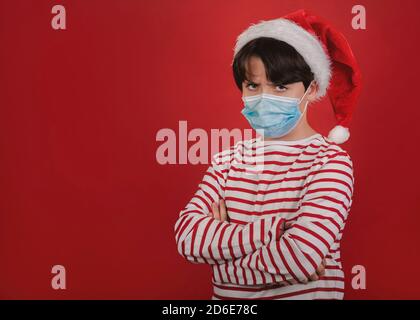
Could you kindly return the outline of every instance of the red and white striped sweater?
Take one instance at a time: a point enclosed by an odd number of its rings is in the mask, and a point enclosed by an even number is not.
[[[354,185],[353,168],[350,156],[339,146],[318,133],[307,138],[293,141],[265,141],[259,138],[238,142],[234,147],[216,154],[193,198],[180,213],[175,225],[175,237],[179,253],[192,263],[206,263],[212,266],[213,299],[343,299],[344,277],[340,257],[340,240],[351,205]],[[225,200],[230,221],[222,222],[208,215],[211,210],[211,203],[221,199]],[[327,263],[325,275],[304,285],[301,281],[314,273],[325,257]],[[294,224],[282,234],[280,229],[285,221],[290,221]]]

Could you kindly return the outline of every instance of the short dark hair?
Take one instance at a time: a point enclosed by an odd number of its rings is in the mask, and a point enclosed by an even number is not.
[[[302,56],[298,53],[294,47],[283,41],[268,37],[260,37],[250,41],[239,50],[235,57],[232,65],[234,78],[238,88],[242,91],[242,84],[245,80],[250,81],[247,77],[246,72],[246,67],[248,60],[252,55],[260,58],[265,66],[266,76],[269,80],[277,85],[285,85],[296,82],[302,81],[306,90],[314,78],[314,75]]]

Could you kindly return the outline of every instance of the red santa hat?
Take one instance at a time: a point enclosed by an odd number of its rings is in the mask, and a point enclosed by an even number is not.
[[[261,37],[269,37],[283,41],[294,47],[304,59],[311,69],[318,86],[317,100],[328,94],[332,104],[337,122],[336,126],[329,132],[328,139],[335,143],[340,144],[348,140],[349,136],[349,124],[361,87],[361,75],[359,67],[351,49],[344,35],[337,30],[327,21],[302,8],[281,18],[267,21],[262,20],[257,24],[253,24],[238,36],[234,50],[234,57],[249,41]]]

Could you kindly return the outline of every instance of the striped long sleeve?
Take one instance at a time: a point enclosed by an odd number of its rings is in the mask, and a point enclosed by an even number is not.
[[[233,224],[226,221],[222,222],[208,215],[211,210],[211,204],[223,198],[225,183],[224,177],[222,171],[214,160],[213,160],[199,186],[199,188],[187,205],[180,213],[175,225],[175,236],[178,252],[189,261],[193,263],[221,264],[254,252],[259,248],[268,243],[275,237],[277,237],[281,227],[284,223],[285,219],[278,217],[272,217],[261,219],[245,225]]]
[[[256,284],[282,282],[287,283],[293,283],[300,282],[316,272],[317,268],[328,253],[332,245],[343,230],[352,202],[354,180],[352,162],[347,153],[340,152],[330,158],[317,170],[311,173],[312,177],[306,183],[304,192],[297,215],[293,222],[293,226],[281,235],[280,240],[273,239],[267,244],[262,246],[253,252],[240,258],[226,263],[223,267],[230,283],[239,284]]]

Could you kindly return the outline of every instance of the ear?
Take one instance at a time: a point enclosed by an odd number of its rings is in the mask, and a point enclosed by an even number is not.
[[[319,86],[317,82],[314,80],[310,85],[308,89],[307,98],[309,102],[312,102],[316,100],[316,96],[319,90]]]

